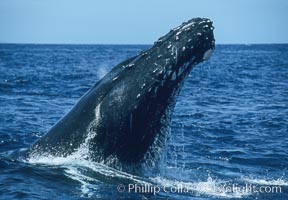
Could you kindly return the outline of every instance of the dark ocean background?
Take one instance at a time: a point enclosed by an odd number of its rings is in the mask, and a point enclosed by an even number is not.
[[[178,99],[171,124],[171,137],[164,151],[163,159],[156,169],[139,176],[121,172],[98,163],[88,161],[74,155],[66,158],[56,157],[40,157],[23,160],[11,157],[11,155],[28,147],[40,137],[70,109],[85,92],[118,63],[150,47],[149,45],[34,45],[0,44],[0,199],[184,199],[288,199],[288,45],[218,45],[210,60],[195,67],[186,81]],[[127,192],[128,184],[151,185],[168,188],[169,192],[161,191],[158,195]],[[234,185],[239,186],[254,186],[257,190],[265,188],[267,192],[231,191],[222,189]],[[180,184],[189,187],[189,192],[173,192]],[[126,191],[118,192],[116,187],[122,184]],[[282,191],[272,192],[272,186],[280,187]]]

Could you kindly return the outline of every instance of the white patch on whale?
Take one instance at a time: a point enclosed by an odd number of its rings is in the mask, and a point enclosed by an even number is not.
[[[173,71],[172,70],[168,70],[167,73],[168,76],[170,76]]]
[[[177,47],[173,46],[172,49],[172,55],[175,55],[174,59],[175,57],[175,61],[177,64],[178,60],[178,51]]]
[[[165,59],[165,65],[167,66],[169,63],[170,59]]]
[[[182,27],[181,30],[188,29],[189,27],[189,29],[194,26],[194,22],[190,22],[192,23],[189,23]]]
[[[134,66],[136,64],[133,63],[126,66],[129,68],[130,68]]]
[[[180,31],[176,33],[176,36],[179,36],[181,33],[181,31]]]
[[[125,99],[126,94],[127,95],[125,91],[126,86],[124,84],[118,87],[112,89],[114,90],[112,90],[110,95],[114,98],[114,102],[117,103],[122,103],[123,99]]]
[[[174,80],[172,81],[176,80],[177,74],[176,76],[176,72],[174,72],[172,76],[171,80]]]
[[[158,89],[158,87],[155,87],[154,90],[155,95],[156,94]]]

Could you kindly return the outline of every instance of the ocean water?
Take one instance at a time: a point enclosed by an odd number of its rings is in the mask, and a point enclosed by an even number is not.
[[[119,62],[149,47],[149,45],[24,45],[0,44],[0,199],[186,199],[207,200],[205,199],[288,199],[288,45],[218,45],[210,60],[195,67],[184,84],[176,105],[172,119],[170,140],[163,152],[163,158],[158,166],[141,175],[129,174],[107,167],[100,163],[94,163],[86,160],[76,154],[67,158],[42,156],[25,160],[10,157],[11,155],[28,147],[40,137],[70,109],[85,92]]]

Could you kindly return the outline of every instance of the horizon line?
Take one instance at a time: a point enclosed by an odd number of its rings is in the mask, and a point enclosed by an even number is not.
[[[111,43],[37,43],[23,42],[19,43],[9,42],[0,42],[0,45],[108,45],[116,45],[114,46],[121,45],[144,45],[153,45],[154,43],[149,44],[139,43],[113,43],[115,44]],[[280,43],[274,42],[276,43],[216,43],[216,45],[287,45],[288,43]]]

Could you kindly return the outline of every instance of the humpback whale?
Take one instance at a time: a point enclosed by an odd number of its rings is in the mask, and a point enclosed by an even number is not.
[[[28,156],[40,155],[69,156],[76,152],[82,152],[83,157],[94,161],[112,165],[116,163],[135,164],[144,163],[153,164],[161,155],[161,150],[164,146],[169,136],[169,127],[172,113],[178,95],[185,79],[196,64],[208,60],[215,47],[212,21],[204,18],[194,18],[171,30],[165,35],[157,40],[151,48],[147,49],[117,65],[88,91],[81,98],[71,110],[61,119],[41,138],[32,145],[27,151]]]

